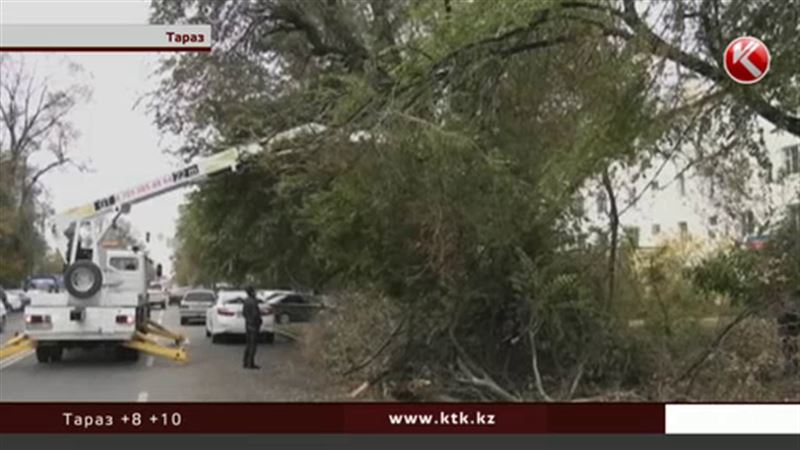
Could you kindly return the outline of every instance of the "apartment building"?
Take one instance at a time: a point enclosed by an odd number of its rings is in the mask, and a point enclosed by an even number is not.
[[[640,247],[653,247],[666,240],[681,237],[689,237],[710,242],[732,239],[741,240],[757,238],[766,226],[788,217],[800,227],[800,139],[784,131],[775,131],[771,124],[766,126],[765,141],[772,167],[766,177],[754,176],[747,180],[748,200],[738,200],[733,204],[719,192],[709,180],[686,168],[686,161],[655,161],[651,169],[635,182],[631,182],[638,170],[629,169],[617,173],[616,180],[625,180],[615,193],[620,214],[620,234]],[[589,219],[586,230],[596,227],[608,229],[609,197],[596,180],[583,190],[584,205]]]

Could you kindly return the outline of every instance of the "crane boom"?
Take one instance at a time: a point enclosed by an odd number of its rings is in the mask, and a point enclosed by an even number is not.
[[[241,163],[244,156],[257,154],[265,149],[270,150],[275,145],[281,142],[290,141],[299,137],[317,134],[326,130],[325,126],[315,123],[308,123],[281,132],[266,140],[232,148],[199,160],[182,168],[133,187],[98,199],[92,202],[73,208],[54,216],[53,222],[59,225],[69,224],[76,221],[85,220],[111,212],[116,211],[124,204],[132,205],[171,191],[183,186],[199,182],[211,175],[228,170],[234,170]]]
[[[199,182],[211,175],[228,170],[234,170],[239,163],[241,150],[237,148],[231,148],[185,166],[179,169],[115,193],[101,197],[83,205],[68,210],[55,216],[53,220],[61,223],[85,220],[118,210],[121,205],[126,204],[132,205],[169,192],[186,185]]]
[[[205,158],[200,159],[177,170],[124,190],[98,198],[91,202],[68,210],[54,216],[51,220],[51,231],[57,243],[57,249],[68,248],[67,255],[64,255],[67,262],[71,261],[75,249],[73,244],[65,245],[65,233],[72,224],[81,224],[113,212],[128,212],[122,206],[130,206],[167,193],[187,185],[200,182],[212,175],[230,170],[235,171],[237,166],[244,162],[244,157],[256,155],[265,150],[272,151],[276,145],[299,138],[320,134],[328,128],[312,122],[283,131],[265,140],[227,149]],[[102,230],[97,235],[103,236]]]
[[[179,169],[118,192],[100,197],[86,204],[72,208],[53,217],[51,230],[55,239],[60,244],[57,248],[62,248],[65,241],[65,232],[74,222],[82,223],[113,212],[120,211],[124,205],[133,205],[170,192],[187,185],[200,182],[212,175],[223,172],[236,170],[245,155],[251,155],[257,153],[262,148],[257,144],[251,144],[247,146],[235,147],[229,149],[195,161]],[[64,259],[69,259],[71,255],[67,254]]]

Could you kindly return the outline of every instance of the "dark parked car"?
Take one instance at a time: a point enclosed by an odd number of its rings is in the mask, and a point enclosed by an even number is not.
[[[267,297],[267,302],[274,314],[276,324],[283,324],[303,322],[309,322],[323,306],[322,302],[313,296],[294,293],[278,292]]]
[[[52,275],[36,275],[27,279],[25,283],[25,287],[30,290],[35,290],[53,293],[57,293],[61,290],[63,281],[60,276]]]

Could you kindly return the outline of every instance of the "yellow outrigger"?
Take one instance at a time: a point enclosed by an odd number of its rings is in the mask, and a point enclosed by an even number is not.
[[[141,330],[137,330],[131,340],[121,343],[122,346],[155,356],[167,358],[180,363],[185,363],[189,360],[185,345],[186,339],[184,335],[169,330],[158,323],[147,320]],[[0,361],[31,351],[36,350],[37,342],[24,333],[19,333],[0,347]],[[164,344],[163,340],[169,341]]]

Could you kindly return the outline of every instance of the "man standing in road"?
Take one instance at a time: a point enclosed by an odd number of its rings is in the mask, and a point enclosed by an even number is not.
[[[254,288],[251,285],[246,288],[247,297],[243,303],[243,314],[245,323],[246,339],[246,346],[244,354],[244,368],[255,369],[261,368],[256,365],[254,360],[257,347],[257,343],[260,329],[262,324],[262,319],[258,300],[256,297]]]

